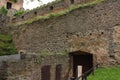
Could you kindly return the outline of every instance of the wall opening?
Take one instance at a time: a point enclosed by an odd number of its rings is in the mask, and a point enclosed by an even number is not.
[[[37,12],[35,10],[34,14],[37,15]]]
[[[104,34],[104,32],[101,32],[101,34]]]
[[[50,10],[53,10],[55,8],[52,6],[50,6]]]
[[[73,68],[73,77],[77,78],[78,77],[86,72],[92,68],[93,68],[93,55],[90,53],[79,51],[75,51],[77,52],[73,52],[69,54],[72,56]],[[87,75],[88,76],[91,72],[88,73],[88,75],[87,73],[85,77],[81,77],[85,79]]]
[[[71,4],[74,4],[74,0],[70,0]]]
[[[12,7],[12,3],[8,2],[7,3],[6,8],[9,9],[13,8]]]
[[[20,17],[23,19],[24,19],[24,16]]]
[[[51,66],[49,65],[45,66],[44,65],[41,69],[41,80],[50,80],[50,70]]]
[[[92,33],[88,34],[91,35],[92,35]]]

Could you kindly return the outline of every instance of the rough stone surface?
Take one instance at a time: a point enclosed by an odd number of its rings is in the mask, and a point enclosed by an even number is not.
[[[20,54],[15,54],[17,55],[12,55],[0,56],[0,68],[2,66],[2,62],[5,61],[9,61],[9,60],[13,61],[20,60]]]
[[[7,3],[8,2],[12,3],[12,7],[10,7],[17,10],[21,10],[19,9],[23,8],[23,0],[17,0],[17,2],[16,3],[12,2],[10,1],[12,0],[0,0],[0,8],[4,6],[6,9]]]
[[[76,51],[81,51],[93,54],[95,58],[94,62],[100,65],[101,66],[116,66],[120,65],[120,35],[120,22],[119,24],[120,18],[120,4],[120,0],[109,0],[107,1],[99,4],[95,6],[92,6],[85,8],[75,10],[65,15],[59,17],[55,17],[50,19],[39,20],[30,24],[26,24],[14,27],[11,27],[11,33],[13,36],[15,44],[17,49],[21,51],[34,52],[39,53],[37,54],[33,54],[32,52],[31,56],[29,53],[25,54],[22,54],[21,59],[22,60],[16,61],[12,61],[4,62],[1,68],[0,67],[0,75],[3,75],[3,77],[0,76],[1,79],[12,80],[41,80],[41,77],[42,73],[41,68],[46,66],[50,66],[50,80],[55,80],[55,75],[56,65],[62,64],[62,69],[61,71],[62,75],[62,79],[60,80],[67,80],[67,78],[72,76],[72,66],[70,57],[64,55],[67,53],[70,53]],[[47,52],[48,55],[49,53],[49,56],[45,56]],[[1,74],[1,72],[4,73],[6,74]],[[59,54],[64,54],[63,56]]]
[[[51,19],[43,20],[39,20],[31,24],[27,24],[20,26],[14,27],[13,31],[12,32],[14,39],[14,41],[18,50],[25,50],[35,52],[41,52],[45,51],[57,53],[68,52],[79,51],[77,50],[88,52],[94,54],[96,54],[97,58],[96,62],[102,65],[108,65],[117,64],[119,65],[119,40],[119,33],[120,9],[119,11],[120,5],[119,6],[120,1],[118,0],[108,0],[107,2],[101,3],[95,6],[87,7],[88,8],[78,9],[73,11],[63,16],[57,17]]]
[[[4,15],[0,14],[0,33],[7,33],[9,30],[8,25],[9,21],[9,17],[8,17]]]
[[[52,55],[41,57],[43,56],[38,55],[30,54],[32,55],[28,54],[29,55],[25,54],[23,55],[21,55],[21,60],[17,61],[8,61],[3,63],[3,67],[1,67],[0,74],[0,79],[11,80],[41,80],[41,76],[42,72],[41,73],[41,68],[45,66],[50,66],[50,80],[55,80],[56,66],[58,65],[62,65],[61,75],[61,79],[63,80],[67,77],[64,75],[71,74],[69,73],[68,72],[69,60],[68,56],[60,55]]]
[[[56,13],[64,10],[70,6],[74,4],[74,5],[78,4],[82,4],[87,3],[92,1],[96,1],[94,0],[76,0],[72,1],[75,3],[71,3],[71,0],[61,0],[61,1],[50,4],[44,7],[35,9],[26,13],[25,13],[19,17],[19,16],[15,18],[13,18],[12,22],[16,22],[23,21],[33,18],[39,16],[47,15],[52,13]]]

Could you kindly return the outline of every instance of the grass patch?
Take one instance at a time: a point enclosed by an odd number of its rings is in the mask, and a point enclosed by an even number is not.
[[[95,71],[95,75],[90,75],[88,78],[88,80],[120,80],[120,67],[112,67],[108,68],[100,68],[96,70]]]
[[[0,56],[5,55],[16,54],[17,52],[16,48],[15,48],[12,40],[12,36],[10,35],[4,35],[0,34]]]

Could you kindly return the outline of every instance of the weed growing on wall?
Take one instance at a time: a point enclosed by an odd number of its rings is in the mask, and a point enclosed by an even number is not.
[[[2,14],[7,15],[8,11],[5,7],[2,7],[0,10],[0,14]]]
[[[12,2],[16,3],[18,1],[16,0],[12,0]]]
[[[5,55],[16,54],[17,52],[16,48],[15,48],[12,40],[12,36],[10,35],[4,35],[0,34],[0,56]]]
[[[22,10],[19,11],[15,12],[16,13],[12,16],[17,17],[18,17],[22,15],[22,14],[26,12]]]
[[[44,50],[40,52],[40,56],[44,58],[45,57],[49,55],[54,55],[56,53],[52,53],[52,52],[48,50]]]
[[[52,14],[51,12],[49,15],[49,18],[53,18],[54,16],[53,12]]]
[[[67,51],[68,50],[64,50],[62,51],[55,54],[57,54],[67,56],[69,55]]]

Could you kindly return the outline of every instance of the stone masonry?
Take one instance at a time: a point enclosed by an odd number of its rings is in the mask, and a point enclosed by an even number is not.
[[[16,47],[19,50],[25,50],[33,52],[38,52],[47,51],[57,53],[66,52],[70,53],[68,52],[79,51],[77,50],[88,52],[97,55],[97,59],[96,62],[102,65],[111,65],[115,64],[119,65],[120,64],[119,55],[119,28],[120,14],[119,10],[120,6],[119,5],[120,1],[118,0],[109,0],[105,2],[98,4],[98,5],[80,9],[75,10],[70,13],[63,16],[57,17],[51,19],[39,20],[30,24],[21,25],[16,27],[12,27],[12,33]]]
[[[21,60],[13,61],[10,60],[8,61],[3,62],[2,68],[1,66],[0,69],[0,80],[45,80],[43,79],[50,80],[57,80],[55,79],[56,77],[56,72],[57,74],[59,71],[59,75],[57,75],[58,76],[60,76],[61,80],[65,80],[66,78],[70,76],[71,75],[65,76],[68,74],[70,74],[69,69],[69,61],[68,63],[69,59],[68,56],[62,55],[51,55],[47,56],[36,54],[26,53],[28,54],[21,54]],[[57,66],[60,66],[61,68],[57,70]],[[43,71],[43,70],[45,67],[47,71]],[[50,72],[49,74],[47,73]]]
[[[15,18],[14,17],[12,21],[15,23],[16,22],[23,21],[33,18],[37,16],[41,16],[50,14],[51,13],[56,13],[64,10],[68,8],[72,5],[83,4],[88,3],[96,0],[63,0],[55,2],[54,2],[45,6],[38,8],[35,9],[27,12],[22,15]]]
[[[1,68],[0,67],[1,72],[6,74],[0,74],[1,75],[3,75],[3,77],[0,76],[1,79],[5,80],[57,80],[58,77],[60,77],[60,80],[66,80],[73,75],[72,72],[72,64],[71,57],[69,57],[69,53],[80,51],[92,54],[95,57],[93,65],[95,63],[99,64],[99,66],[120,66],[120,35],[120,5],[120,0],[106,0],[108,1],[91,6],[74,10],[67,14],[57,17],[55,17],[47,19],[41,19],[30,24],[25,24],[17,26],[11,26],[10,29],[10,33],[12,34],[15,45],[21,55],[21,60],[17,61],[9,61],[3,62],[3,64]],[[46,75],[47,79],[46,78],[44,75]],[[23,52],[26,51],[27,53]]]

